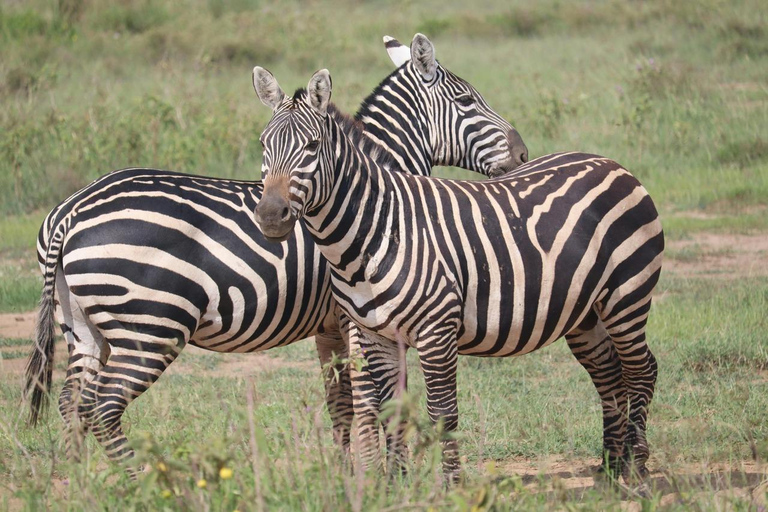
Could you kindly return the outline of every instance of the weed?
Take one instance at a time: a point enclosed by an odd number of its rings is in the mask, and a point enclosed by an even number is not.
[[[744,141],[735,141],[727,143],[717,152],[717,160],[724,165],[735,165],[741,167],[764,163],[768,160],[768,140],[759,136],[750,140]]]
[[[41,278],[35,275],[31,272],[21,272],[18,266],[0,266],[0,312],[24,312],[33,310],[36,306],[39,297],[41,286]]]
[[[0,338],[0,347],[6,347],[25,346],[29,345],[30,341],[29,339],[11,338]]]
[[[130,1],[123,3],[110,4],[102,10],[92,12],[98,17],[93,21],[98,29],[137,34],[145,32],[151,28],[160,26],[166,22],[170,16],[166,8],[160,2],[150,0]]]
[[[28,351],[2,351],[0,354],[0,360],[4,359],[7,360],[26,358],[30,355]],[[29,340],[26,340],[27,344],[29,344]]]

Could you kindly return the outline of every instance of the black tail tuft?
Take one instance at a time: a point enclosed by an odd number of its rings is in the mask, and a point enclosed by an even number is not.
[[[54,309],[54,292],[53,279],[49,283],[47,278],[39,305],[35,337],[35,344],[26,367],[26,383],[24,397],[30,401],[30,413],[29,422],[32,426],[36,425],[42,411],[47,408],[49,401],[49,393],[51,388],[54,356],[55,332]]]

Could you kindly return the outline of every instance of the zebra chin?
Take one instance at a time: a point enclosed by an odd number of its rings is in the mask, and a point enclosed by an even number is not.
[[[266,240],[272,243],[280,243],[289,239],[290,239],[293,233],[293,229],[290,229],[288,232],[281,236],[271,236],[262,231]]]
[[[281,242],[287,240],[293,232],[297,219],[292,212],[289,203],[273,188],[265,187],[264,193],[259,203],[254,210],[254,218],[266,239],[270,242]],[[287,179],[277,185],[281,185],[285,188],[287,184]]]
[[[502,176],[511,171],[514,170],[522,164],[522,162],[519,163],[513,159],[509,159],[496,165],[489,169],[487,174],[489,178],[496,178]]]
[[[295,218],[286,222],[285,221],[276,223],[265,222],[259,219],[258,214],[256,217],[256,222],[261,230],[266,240],[269,242],[279,243],[288,240],[293,234],[296,221]]]
[[[293,235],[296,219],[292,214],[287,217],[277,218],[267,215],[262,215],[257,206],[254,215],[255,220],[266,240],[269,242],[279,243],[287,240]]]

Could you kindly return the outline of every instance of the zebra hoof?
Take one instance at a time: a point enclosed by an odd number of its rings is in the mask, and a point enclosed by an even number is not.
[[[603,459],[600,465],[594,468],[593,475],[596,480],[618,480],[622,475],[624,471],[626,463],[622,457],[614,457],[608,456]]]

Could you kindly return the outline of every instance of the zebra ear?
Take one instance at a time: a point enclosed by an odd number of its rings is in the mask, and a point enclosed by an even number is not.
[[[331,95],[332,87],[332,82],[330,74],[327,69],[322,69],[315,73],[310,80],[307,87],[308,97],[308,102],[311,107],[321,115],[325,116]]]
[[[430,81],[434,78],[437,66],[435,55],[435,48],[429,39],[421,33],[417,33],[414,37],[410,47],[411,59],[415,68],[421,75],[425,81]]]
[[[383,38],[385,47],[390,58],[394,64],[398,68],[411,59],[411,52],[409,48],[390,36],[386,35]]]
[[[274,110],[281,104],[285,96],[274,76],[268,71],[262,67],[256,66],[253,70],[252,77],[254,89],[264,105]]]

